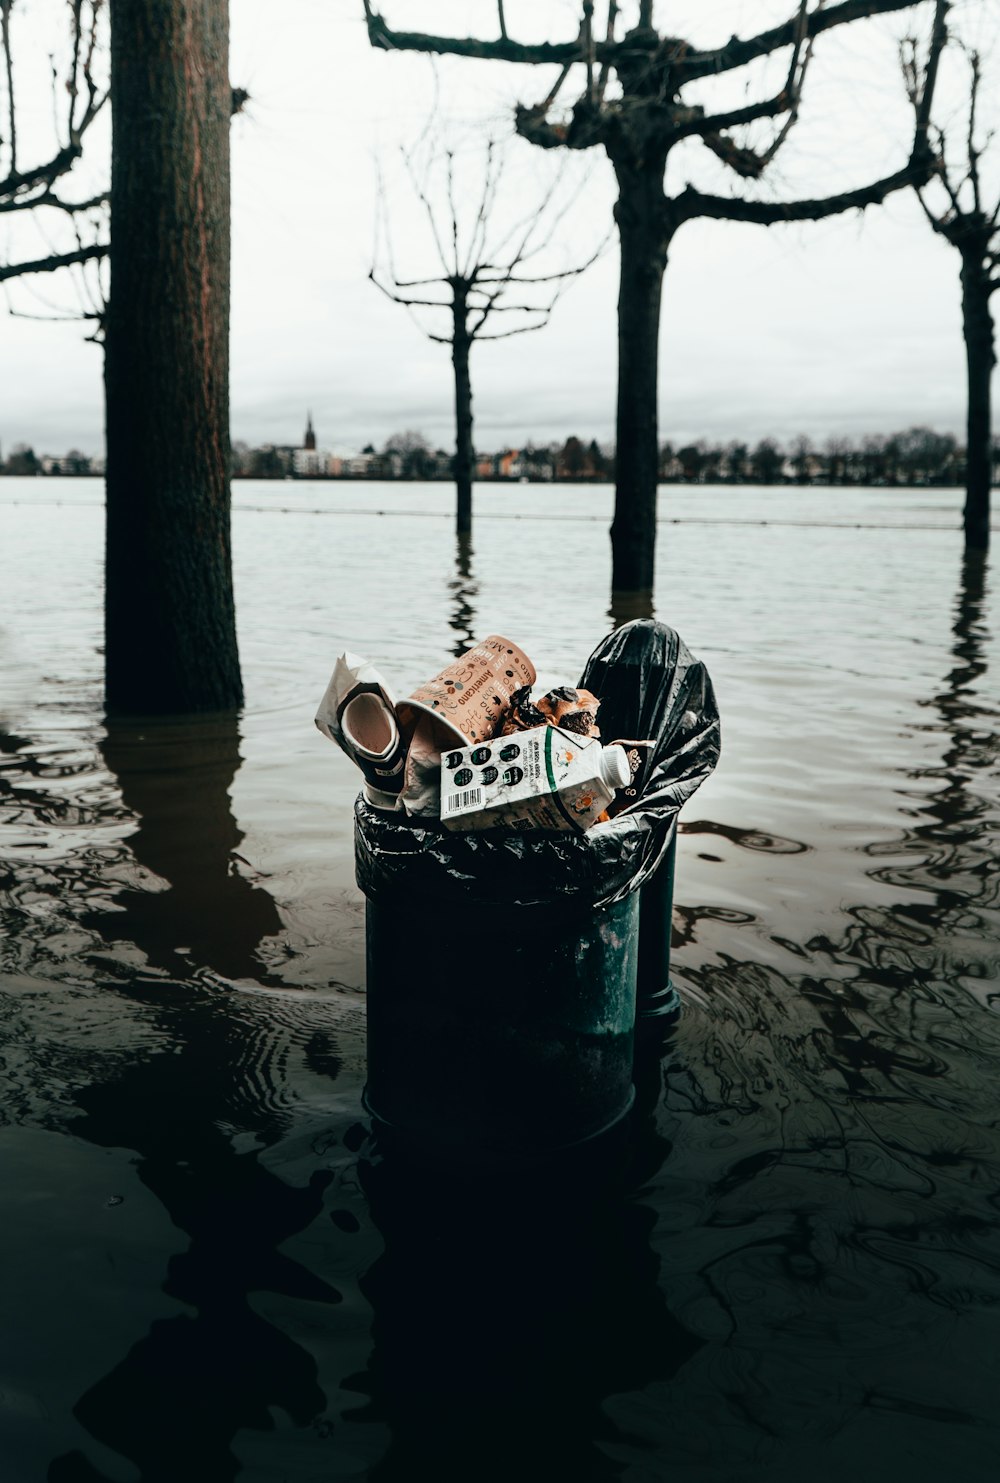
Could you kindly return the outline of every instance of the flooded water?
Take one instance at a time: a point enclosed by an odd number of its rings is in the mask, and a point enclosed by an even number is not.
[[[685,1009],[661,1062],[647,1065],[627,1150],[612,1177],[499,1173],[486,1185],[440,1171],[401,1171],[373,1157],[360,1097],[364,1079],[364,910],[352,876],[352,767],[311,725],[336,652],[346,645],[374,658],[402,691],[482,633],[510,633],[548,676],[573,680],[608,623],[608,489],[482,488],[472,549],[456,550],[446,488],[239,483],[234,524],[238,617],[248,705],[240,717],[161,725],[105,724],[100,701],[102,490],[98,481],[5,480],[0,485],[0,1243],[5,1282],[0,1367],[0,1454],[4,1483],[82,1483],[555,1478],[770,1483],[993,1478],[1000,1439],[1000,851],[1000,617],[995,576],[961,559],[958,490],[663,489],[657,611],[710,667],[723,717],[722,764],[681,815],[672,969]]]

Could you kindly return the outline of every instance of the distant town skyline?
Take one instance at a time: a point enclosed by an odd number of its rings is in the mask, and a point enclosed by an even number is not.
[[[322,446],[347,453],[406,428],[419,428],[436,448],[452,444],[452,396],[449,355],[368,284],[376,206],[376,157],[383,162],[400,251],[417,253],[418,221],[394,163],[434,110],[469,127],[510,135],[512,103],[541,96],[551,81],[546,70],[372,52],[367,42],[360,0],[301,0],[276,26],[264,0],[243,0],[233,9],[231,76],[250,92],[250,103],[233,124],[233,276],[231,426],[234,441],[295,445],[309,407]],[[880,209],[819,224],[770,228],[706,221],[685,226],[672,247],[665,291],[660,390],[661,437],[676,443],[727,438],[862,436],[920,423],[961,436],[964,417],[964,371],[957,269],[952,251],[931,232],[912,193],[900,193]],[[613,240],[604,255],[567,293],[543,331],[472,351],[477,446],[492,448],[578,436],[612,440],[615,402],[617,254]],[[801,118],[780,165],[782,193],[827,191],[894,168],[907,154],[909,123],[896,57],[897,39],[927,22],[924,7],[846,29],[818,43]],[[41,451],[102,452],[102,355],[79,323],[45,324],[9,317],[3,325],[8,376],[0,409],[0,440],[5,450],[22,441]],[[784,19],[789,0],[719,0],[709,15],[692,0],[671,0],[670,27],[708,42]],[[579,213],[567,220],[567,251],[601,240],[615,195],[608,162],[595,154],[579,162]],[[450,0],[383,0],[387,15],[410,26],[467,31],[495,24],[495,6]],[[564,36],[576,12],[561,0],[507,0],[511,34]],[[25,315],[74,307],[67,286],[38,280],[6,287],[8,303]],[[512,157],[528,188],[543,190],[560,161],[515,139]],[[678,177],[729,188],[703,149],[678,158]],[[47,77],[37,99],[39,121],[49,107]],[[15,226],[7,224],[4,250],[13,257]],[[14,24],[35,24],[14,10]]]

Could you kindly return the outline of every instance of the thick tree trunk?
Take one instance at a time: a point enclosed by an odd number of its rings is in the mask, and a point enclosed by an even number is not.
[[[973,252],[963,253],[961,277],[962,289],[963,330],[966,352],[968,381],[966,499],[964,515],[966,548],[985,551],[989,547],[990,523],[990,492],[992,476],[991,380],[996,358],[994,346],[994,325],[990,310],[989,272],[984,263],[983,254],[977,246]]]
[[[111,292],[106,324],[107,470],[106,607],[106,702],[112,713],[200,712],[233,708],[242,702],[231,574],[228,397],[229,266],[230,238],[228,0],[111,0],[111,89],[113,128],[111,232]]]
[[[661,293],[669,240],[663,192],[664,159],[658,156],[636,168],[616,164],[620,195],[615,210],[621,246],[615,515],[611,529],[613,577],[612,586],[614,593],[651,593],[654,581],[658,471],[658,360]]]
[[[453,305],[453,326],[452,355],[455,385],[456,447],[454,463],[456,491],[456,530],[459,535],[472,532],[472,481],[474,461],[472,398],[469,364],[471,341],[467,328],[467,308],[463,297],[457,295]]]

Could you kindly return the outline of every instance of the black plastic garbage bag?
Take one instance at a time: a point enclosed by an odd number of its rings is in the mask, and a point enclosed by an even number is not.
[[[584,833],[496,830],[452,833],[440,826],[373,809],[360,796],[355,807],[357,883],[370,899],[403,895],[411,905],[425,899],[428,905],[469,902],[530,905],[572,899],[574,905],[609,906],[637,889],[654,873],[671,841],[679,809],[713,771],[720,752],[719,714],[709,674],[672,629],[654,620],[636,620],[608,634],[590,656],[579,682],[602,701],[598,717],[603,742],[647,740],[653,744],[636,780],[636,799],[613,819]]]

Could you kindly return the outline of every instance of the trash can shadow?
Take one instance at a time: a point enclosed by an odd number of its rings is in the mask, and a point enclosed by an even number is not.
[[[624,1120],[634,1100],[633,1071],[636,1024],[674,1015],[679,1004],[669,979],[670,918],[677,813],[715,766],[719,753],[719,717],[710,678],[672,629],[652,620],[637,620],[606,636],[589,660],[579,683],[599,697],[602,740],[645,741],[628,804],[614,819],[585,833],[501,830],[451,833],[436,823],[374,809],[359,797],[355,811],[357,880],[366,897],[368,1028],[368,1076],[363,1099],[379,1138],[443,1159],[482,1163],[541,1160],[601,1137]]]

